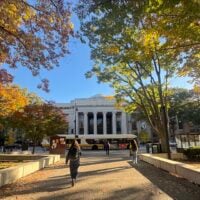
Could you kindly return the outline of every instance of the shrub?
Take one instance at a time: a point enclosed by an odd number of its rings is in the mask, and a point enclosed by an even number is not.
[[[192,160],[196,160],[200,161],[200,146],[195,146],[197,147],[191,147],[187,149],[186,148],[183,152],[188,158],[188,159]]]

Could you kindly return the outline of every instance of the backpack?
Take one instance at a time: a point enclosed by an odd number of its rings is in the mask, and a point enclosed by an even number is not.
[[[77,159],[79,156],[79,152],[77,148],[71,148],[70,150],[69,148],[68,157],[68,158],[74,160],[72,159]]]
[[[137,149],[137,145],[135,141],[131,144],[131,150],[133,151],[137,151],[138,147]]]

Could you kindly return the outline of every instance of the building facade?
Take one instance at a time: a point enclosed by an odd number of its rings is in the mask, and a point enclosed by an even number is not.
[[[100,95],[98,95],[88,98],[75,99],[68,103],[62,104],[60,103],[55,105],[61,108],[65,113],[68,119],[68,135],[87,136],[93,137],[96,136],[100,137],[109,136],[113,137],[114,136],[134,134],[134,135],[138,135],[138,131],[144,128],[149,129],[148,125],[144,125],[144,121],[136,121],[132,115],[126,113],[122,110],[116,107],[116,102],[114,98]]]

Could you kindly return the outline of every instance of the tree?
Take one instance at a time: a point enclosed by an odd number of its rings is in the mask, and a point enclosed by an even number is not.
[[[23,66],[28,68],[32,73],[35,76],[39,74],[42,68],[50,70],[56,66],[58,66],[58,59],[68,53],[67,46],[70,35],[73,35],[73,26],[70,20],[71,15],[70,12],[70,6],[63,0],[40,0],[36,1],[16,0],[1,0],[0,5],[0,66],[4,63],[11,67]],[[5,69],[0,69],[0,80],[7,80],[8,77],[12,78]],[[39,86],[48,91],[48,82],[45,78]]]
[[[47,136],[53,135],[66,132],[67,128],[67,124],[65,115],[64,114],[60,109],[50,104],[43,104],[41,105],[33,104],[25,107],[23,111],[21,111],[15,112],[11,118],[13,127],[24,131],[25,135],[25,137],[33,142],[33,148],[32,152],[34,155],[36,144],[41,143],[44,137]]]
[[[200,125],[200,110],[199,97],[197,96],[197,92],[199,91],[193,90],[189,90],[181,88],[172,88],[173,92],[171,96],[170,97],[170,103],[169,116],[171,117],[175,117],[175,115],[178,119],[180,121],[183,123],[187,123],[191,122],[194,125]]]
[[[10,129],[7,134],[7,138],[6,136],[7,140],[6,138],[5,143],[7,145],[13,145],[15,141],[15,132],[14,131]]]
[[[139,135],[139,138],[140,142],[145,143],[150,141],[150,138],[148,132],[144,130],[140,131],[141,132],[137,135]]]
[[[160,0],[152,0],[144,6],[145,10],[150,14],[151,18],[155,19],[154,23],[153,30],[157,31],[163,38],[166,38],[165,46],[163,48],[164,51],[168,51],[173,48],[179,55],[179,60],[180,64],[179,71],[179,75],[183,76],[187,75],[193,78],[197,85],[200,83],[200,70],[199,59],[200,53],[199,55],[200,49],[200,25],[199,23],[200,15],[199,11],[200,1],[192,0],[190,1],[184,0],[168,1]]]
[[[4,85],[0,84],[0,121],[5,117],[9,116],[9,115],[18,110],[21,109],[28,104],[28,99],[24,92],[25,91],[18,86],[16,85]]]
[[[26,89],[25,94],[28,99],[28,104],[33,105],[41,105],[45,102],[36,94],[31,92],[31,93],[27,90]]]
[[[162,0],[147,0],[149,1],[141,0],[121,0],[117,1],[111,0],[91,0],[89,4],[86,0],[79,0],[79,3],[77,7],[77,12],[82,22],[86,22],[88,20],[89,23],[85,23],[82,27],[85,33],[88,27],[87,35],[90,31],[94,38],[93,32],[102,32],[98,27],[99,24],[103,26],[103,24],[96,22],[98,13],[103,19],[111,17],[115,18],[114,22],[109,21],[108,28],[111,32],[116,20],[116,25],[119,30],[125,27],[120,24],[124,19],[124,23],[130,23],[142,26],[141,21],[142,17],[151,26],[145,27],[146,36],[154,35],[153,37],[160,36],[164,45],[160,47],[163,53],[173,50],[178,51],[179,56],[179,60],[182,64],[180,68],[180,76],[190,75],[192,77],[198,82],[200,75],[199,59],[200,41],[200,34],[199,21],[200,17],[199,10],[200,2],[196,0],[189,1],[185,0],[168,1]],[[86,16],[92,13],[93,15],[90,19]],[[151,42],[150,37],[145,37]],[[119,15],[118,19],[114,16]]]
[[[149,123],[153,129],[159,136],[161,140],[163,149],[169,152],[168,139],[168,121],[167,117],[168,97],[167,99],[168,91],[169,79],[177,72],[181,63],[184,58],[184,63],[191,62],[193,55],[197,52],[196,45],[186,44],[183,49],[180,45],[185,44],[182,40],[184,34],[181,30],[183,30],[183,21],[181,21],[181,28],[174,18],[166,18],[166,15],[176,12],[177,14],[181,13],[177,18],[187,21],[187,25],[193,21],[195,30],[187,31],[189,36],[196,30],[196,17],[186,17],[185,9],[188,9],[184,1],[177,1],[173,3],[162,1],[129,1],[125,0],[115,1],[97,1],[91,0],[87,5],[85,0],[80,0],[77,8],[77,12],[81,21],[81,29],[83,33],[89,40],[89,44],[92,50],[91,57],[96,62],[91,71],[86,74],[89,77],[96,74],[100,82],[108,82],[115,89],[117,98],[127,102],[128,106],[126,110],[132,112],[137,109],[141,110],[144,114]],[[195,41],[194,37],[189,37],[189,43]],[[175,31],[181,29],[176,38]],[[189,46],[193,47],[194,51],[189,50]],[[184,13],[184,18],[181,14]]]
[[[24,92],[26,92],[24,90],[19,87],[20,86],[7,84],[4,85],[0,83],[0,145],[4,146],[5,141],[6,137],[5,137],[9,132],[9,124],[8,117],[13,113],[16,111],[21,109],[28,104],[28,99]]]

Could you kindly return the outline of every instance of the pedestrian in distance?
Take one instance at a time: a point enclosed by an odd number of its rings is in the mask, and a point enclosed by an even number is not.
[[[110,145],[109,141],[108,140],[105,144],[105,147],[106,155],[109,155]]]
[[[130,143],[130,148],[129,146],[130,150],[130,156],[132,156],[133,164],[137,164],[137,159],[138,145],[136,140],[134,138]]]
[[[75,183],[78,173],[78,169],[80,165],[80,147],[77,141],[78,140],[73,140],[72,144],[71,144],[70,148],[66,157],[66,163],[67,165],[69,160],[70,173],[72,182],[72,188],[75,184]]]

